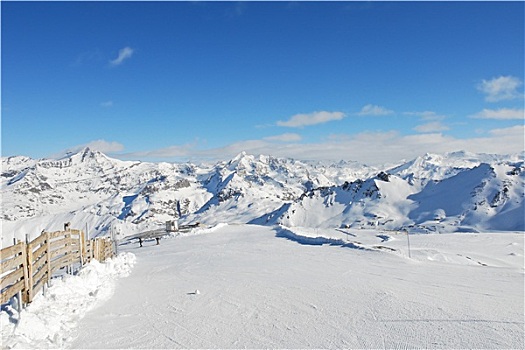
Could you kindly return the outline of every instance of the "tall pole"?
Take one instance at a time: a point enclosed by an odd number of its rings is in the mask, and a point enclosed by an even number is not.
[[[409,237],[409,231],[407,230],[405,230],[407,235],[408,252],[409,259],[410,258],[411,258],[410,242]]]
[[[115,256],[118,255],[118,248],[117,235],[117,231],[112,222],[111,227],[112,237],[114,246],[114,250]]]

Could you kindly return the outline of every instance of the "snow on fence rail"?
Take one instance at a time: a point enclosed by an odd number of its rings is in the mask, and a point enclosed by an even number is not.
[[[65,268],[70,273],[73,265],[81,267],[95,259],[101,262],[114,256],[114,245],[110,238],[98,238],[87,240],[82,230],[68,229],[64,231],[45,232],[30,242],[26,235],[26,242],[18,241],[15,245],[0,249],[0,301],[2,305],[18,294],[23,303],[31,303],[35,296],[51,278],[54,272]]]

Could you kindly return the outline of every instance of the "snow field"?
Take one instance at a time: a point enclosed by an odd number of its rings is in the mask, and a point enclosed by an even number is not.
[[[405,234],[360,230],[287,229],[248,225],[222,225],[207,231],[194,231],[191,235],[162,240],[160,246],[148,241],[142,249],[132,243],[121,248],[137,256],[137,264],[128,278],[121,280],[112,297],[81,320],[66,346],[74,348],[460,348],[524,348],[523,289],[523,233],[424,235],[411,235],[412,259],[407,258]]]
[[[51,286],[47,291],[45,296],[40,295],[19,314],[10,305],[0,312],[2,343],[2,348],[62,348],[71,338],[72,331],[76,328],[79,321],[91,310],[100,306],[112,296],[118,279],[129,275],[136,259],[132,253],[123,253],[114,258],[102,263],[95,260],[88,264],[76,275],[65,275],[60,279],[54,279]]]

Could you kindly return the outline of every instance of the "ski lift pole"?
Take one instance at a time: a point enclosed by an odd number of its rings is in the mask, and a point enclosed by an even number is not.
[[[408,253],[409,258],[411,258],[410,242],[409,238],[409,234],[408,230],[405,230],[407,237]]]

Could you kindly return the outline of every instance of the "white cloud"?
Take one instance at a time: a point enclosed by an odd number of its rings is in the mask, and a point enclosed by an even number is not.
[[[121,49],[120,48],[118,55],[119,56],[115,59],[110,61],[110,64],[113,66],[117,66],[121,64],[127,59],[128,59],[133,55],[134,51],[135,50],[129,47],[125,47]]]
[[[102,107],[108,108],[113,106],[113,101],[109,100],[110,101],[105,101],[101,103],[100,104],[101,108]]]
[[[435,113],[437,112],[431,111],[424,111],[422,112],[406,112],[402,113],[405,115],[412,116],[417,116],[421,118],[422,120],[431,121],[440,121],[446,119],[446,116]]]
[[[105,153],[110,153],[119,152],[123,150],[125,146],[118,142],[112,141],[99,140],[95,140],[88,143],[82,146],[81,148],[86,147]]]
[[[265,139],[240,141],[222,147],[209,149],[197,149],[197,145],[177,146],[148,152],[148,158],[165,158],[182,157],[184,161],[188,159],[211,160],[228,160],[243,151],[256,155],[261,154],[298,159],[319,160],[354,160],[367,164],[374,165],[391,164],[417,157],[426,153],[442,153],[463,150],[476,153],[489,153],[510,154],[522,152],[524,148],[524,137],[525,127],[521,125],[509,128],[493,130],[483,136],[465,139],[460,139],[438,133],[402,135],[395,131],[374,133],[370,132],[353,135],[344,134],[340,135],[332,135],[326,141],[317,143],[306,143],[292,142],[283,144],[272,142]],[[139,154],[126,154],[126,158],[137,158],[145,160],[145,153]]]
[[[523,94],[521,94],[517,91],[518,87],[522,85],[522,81],[516,77],[508,76],[502,76],[489,80],[483,80],[479,85],[478,83],[477,89],[486,95],[485,100],[489,102],[496,102],[504,100],[509,100],[523,97]]]
[[[510,135],[521,136],[521,140],[520,140],[523,146],[525,127],[524,125],[517,125],[512,127],[506,128],[494,129],[489,131],[489,134],[493,136],[500,137],[506,137]]]
[[[389,115],[394,113],[394,111],[386,109],[386,108],[380,106],[369,104],[363,107],[360,112],[357,113],[358,115],[363,116],[378,116]]]
[[[186,144],[184,145],[176,145],[160,149],[123,154],[122,157],[126,158],[147,159],[172,158],[183,157],[190,157],[197,152],[195,149],[196,144]]]
[[[283,142],[296,142],[301,140],[302,139],[300,135],[295,133],[284,133],[284,134],[266,137],[262,140],[272,141]]]
[[[525,111],[524,109],[514,109],[502,108],[496,110],[488,109],[484,109],[476,114],[470,116],[470,118],[483,119],[511,120],[515,120],[524,119]]]
[[[299,114],[292,116],[289,120],[285,121],[278,121],[277,124],[278,126],[293,127],[302,127],[312,125],[320,124],[335,120],[340,120],[344,118],[345,114],[341,112],[318,111],[308,114]]]
[[[96,150],[106,154],[110,154],[124,150],[124,145],[118,142],[99,139],[100,140],[91,141],[87,143],[74,146],[62,151],[55,154],[49,156],[49,158],[59,158],[69,153],[76,153],[87,147],[93,150]]]
[[[442,131],[449,130],[449,127],[443,124],[439,121],[433,121],[428,123],[416,126],[412,129],[414,130],[421,133],[429,133],[438,132]]]

